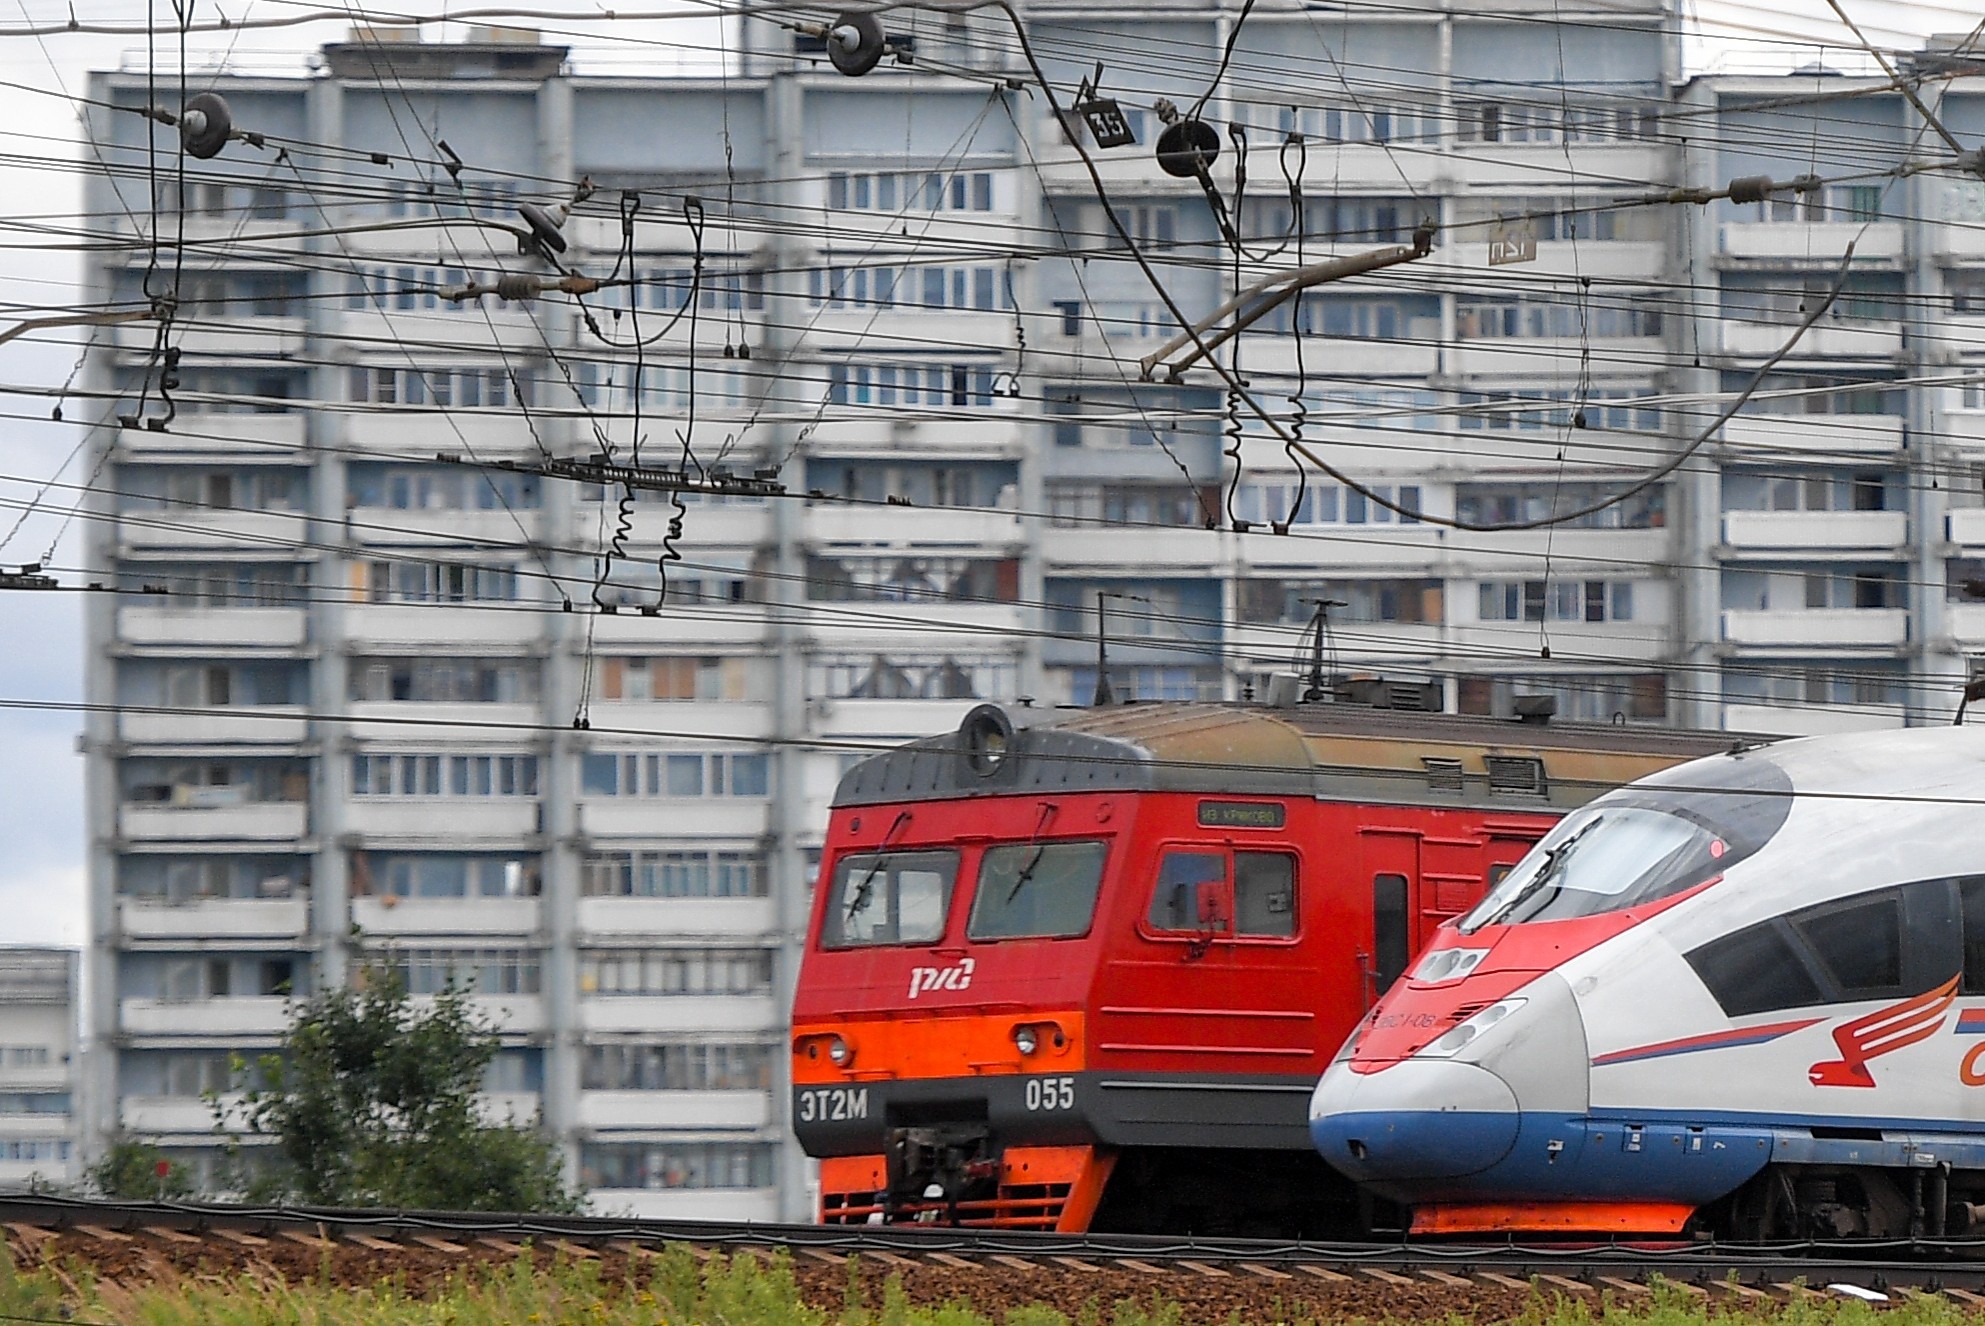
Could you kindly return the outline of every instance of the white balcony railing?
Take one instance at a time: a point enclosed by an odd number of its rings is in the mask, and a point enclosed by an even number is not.
[[[1900,511],[1854,511],[1826,512],[1782,511],[1726,511],[1723,515],[1723,541],[1734,549],[1778,550],[1783,549],[1854,550],[1896,548],[1908,540],[1908,515]]]
[[[1722,441],[1731,448],[1808,455],[1862,456],[1892,454],[1903,449],[1904,421],[1900,416],[1851,414],[1831,415],[1793,415],[1741,414],[1728,421],[1722,428]]]
[[[1908,641],[1908,612],[1904,609],[1727,610],[1723,612],[1723,640],[1737,645],[1826,648],[1841,647],[1899,647]]]
[[[289,898],[218,898],[171,901],[131,898],[121,899],[117,907],[121,934],[127,939],[232,939],[277,938],[289,940],[302,936],[309,926],[309,902],[302,896]]]
[[[119,807],[120,833],[128,840],[298,840],[308,835],[308,807],[306,803],[274,801],[203,807],[126,803]]]
[[[1823,267],[1838,267],[1851,242],[1856,264],[1900,261],[1904,254],[1903,229],[1899,222],[1824,221],[1820,222],[1724,222],[1720,229],[1720,251],[1725,258],[1758,259]]]

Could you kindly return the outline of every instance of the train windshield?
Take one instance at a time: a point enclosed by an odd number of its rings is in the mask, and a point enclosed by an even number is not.
[[[1107,849],[1102,841],[1068,841],[994,846],[982,858],[967,934],[973,940],[1021,938],[1063,938],[1083,935],[1089,930],[1098,899]]]
[[[1487,926],[1567,919],[1616,911],[1669,897],[1709,880],[1762,847],[1782,825],[1790,809],[1791,783],[1777,766],[1755,761],[1743,766],[1735,762],[1684,766],[1614,793],[1564,818],[1458,926],[1466,934]]]
[[[942,937],[959,865],[959,854],[952,850],[855,853],[840,859],[835,868],[827,913],[823,920],[821,942],[825,949],[934,942]]]

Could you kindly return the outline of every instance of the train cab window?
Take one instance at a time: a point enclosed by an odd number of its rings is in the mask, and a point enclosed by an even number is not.
[[[1174,849],[1163,854],[1148,919],[1153,929],[1202,933],[1210,931],[1242,937],[1289,938],[1296,934],[1296,860],[1291,854],[1275,852]]]
[[[881,853],[858,853],[840,858],[835,867],[831,895],[822,928],[822,945],[825,949],[935,942],[943,936],[960,857],[955,851],[900,851]]]
[[[1902,910],[1899,893],[1886,891],[1877,894],[1808,910],[1791,918],[1791,924],[1825,968],[1841,996],[1848,1000],[1897,997],[1903,993]]]
[[[1985,993],[1985,875],[1958,879],[1962,922],[1963,966],[1962,994],[1970,995]]]
[[[1224,930],[1228,927],[1226,855],[1223,851],[1169,850],[1162,856],[1148,920],[1155,929],[1178,931]]]
[[[1382,873],[1374,876],[1374,929],[1373,958],[1375,994],[1383,994],[1403,974],[1411,957],[1410,930],[1409,880],[1404,874]]]
[[[1292,937],[1296,929],[1295,859],[1286,853],[1237,851],[1234,860],[1235,891],[1234,928],[1236,934],[1270,937]]]
[[[1076,937],[1087,933],[1093,921],[1108,847],[1101,840],[1000,845],[987,849],[981,861],[967,933],[972,940]]]

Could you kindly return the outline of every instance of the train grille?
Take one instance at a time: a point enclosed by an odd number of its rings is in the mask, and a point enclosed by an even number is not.
[[[822,1223],[833,1225],[906,1224],[954,1225],[964,1227],[1054,1230],[1071,1193],[1072,1184],[1064,1183],[1001,1185],[993,1198],[958,1202],[955,1206],[942,1202],[924,1202],[901,1205],[891,1210],[875,1200],[877,1194],[824,1193],[822,1197]]]

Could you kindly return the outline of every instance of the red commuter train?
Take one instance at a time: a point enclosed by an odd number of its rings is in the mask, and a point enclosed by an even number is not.
[[[1333,1053],[1442,920],[1466,911],[1562,814],[1620,783],[1729,746],[1728,736],[1606,726],[1510,722],[1323,702],[1282,708],[1248,704],[1148,704],[1055,713],[976,707],[955,731],[885,752],[851,768],[837,789],[793,1015],[793,1121],[804,1149],[821,1160],[821,1219],[832,1224],[911,1221],[1078,1230],[1329,1236],[1361,1227],[1356,1195],[1314,1152],[1305,1121],[1308,1097]]]

